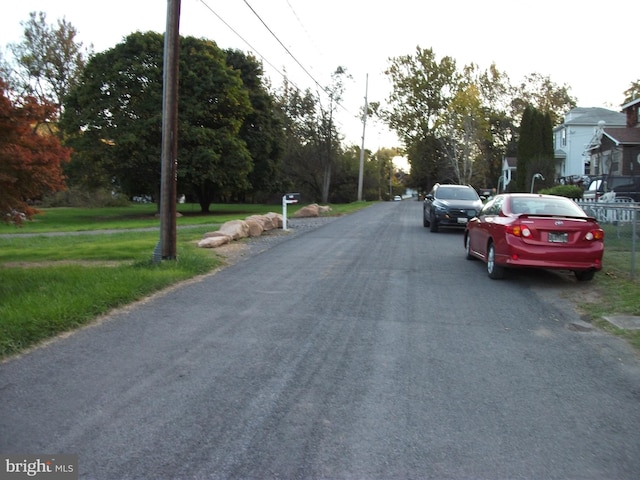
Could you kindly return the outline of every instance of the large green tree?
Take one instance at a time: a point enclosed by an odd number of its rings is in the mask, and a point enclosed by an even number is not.
[[[458,89],[461,78],[454,59],[446,56],[438,60],[432,49],[423,49],[417,46],[415,55],[407,55],[390,59],[390,64],[385,72],[392,83],[392,92],[388,99],[388,108],[379,110],[380,117],[397,135],[404,144],[412,170],[412,183],[420,190],[427,190],[442,177],[449,177],[449,166],[443,156],[433,154],[441,151],[443,145],[435,146],[443,132],[449,131],[448,127],[438,121],[447,110]]]
[[[268,90],[268,86],[264,80],[264,74],[262,66],[254,57],[238,50],[228,50],[226,53],[228,65],[240,72],[243,83],[248,92],[252,110],[245,118],[239,133],[241,139],[245,142],[253,160],[253,169],[249,174],[248,179],[250,186],[250,192],[241,191],[237,192],[239,199],[245,201],[252,199],[262,203],[275,193],[280,193],[284,191],[282,168],[281,162],[284,149],[284,139],[283,118],[281,112],[276,105],[274,95]]]
[[[88,63],[77,87],[70,92],[63,117],[63,126],[75,151],[70,171],[91,172],[97,170],[112,182],[112,186],[128,194],[153,194],[158,192],[161,171],[162,77],[164,42],[162,34],[136,32],[111,49],[95,55]],[[252,112],[249,95],[242,81],[240,72],[226,64],[226,54],[210,41],[186,36],[180,40],[178,138],[178,183],[180,191],[196,197],[203,211],[207,211],[214,198],[228,198],[236,192],[246,190],[249,185],[247,177],[253,166],[249,150],[239,134],[245,118]]]

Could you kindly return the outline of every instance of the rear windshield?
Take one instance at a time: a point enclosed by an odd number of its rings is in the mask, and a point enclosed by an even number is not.
[[[571,200],[560,197],[556,199],[552,198],[512,198],[510,212],[517,214],[532,214],[549,215],[572,216],[578,216],[582,217],[586,216],[583,210]]]

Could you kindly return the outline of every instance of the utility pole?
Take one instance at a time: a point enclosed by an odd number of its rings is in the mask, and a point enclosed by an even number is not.
[[[154,253],[154,261],[176,259],[176,213],[177,153],[178,97],[179,34],[179,25],[181,0],[167,0],[167,18],[164,45],[162,127],[161,191],[160,208],[160,241]]]
[[[358,193],[357,200],[362,202],[363,184],[364,156],[365,135],[366,121],[368,113],[368,73],[366,76],[365,97],[365,101],[363,117],[363,128],[361,148],[360,155],[359,174],[358,185]]]

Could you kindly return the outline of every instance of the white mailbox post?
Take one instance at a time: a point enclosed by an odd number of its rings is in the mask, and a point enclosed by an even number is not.
[[[287,193],[282,197],[283,217],[283,230],[287,231],[287,204],[293,204],[298,203],[300,199],[300,193]]]

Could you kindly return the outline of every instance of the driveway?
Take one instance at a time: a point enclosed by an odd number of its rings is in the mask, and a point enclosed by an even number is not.
[[[581,333],[569,327],[580,318],[561,293],[566,289],[588,289],[568,275],[543,272],[517,276],[501,282],[489,281],[482,263],[466,261],[460,231],[433,233],[422,227],[420,202],[385,202],[296,235],[284,235],[264,249],[214,274],[143,301],[47,346],[0,365],[0,453],[78,454],[80,478],[100,479],[393,478],[515,478],[636,479],[640,470],[640,360],[624,341],[596,330]]]

